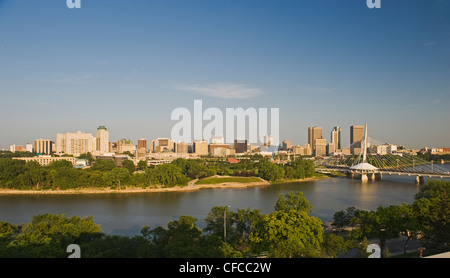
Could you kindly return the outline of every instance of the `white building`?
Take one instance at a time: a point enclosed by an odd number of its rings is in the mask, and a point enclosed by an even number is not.
[[[15,152],[21,152],[25,151],[23,147],[24,146],[18,145],[12,144],[14,145],[10,145],[10,151],[14,153]]]
[[[59,161],[64,160],[71,162],[73,164],[75,163],[76,159],[77,158],[71,157],[52,157],[49,155],[40,155],[42,156],[30,157],[16,157],[12,159],[23,160],[27,162],[30,161],[34,161],[38,162],[41,166],[45,166],[55,161]]]
[[[271,135],[265,135],[264,138],[264,145],[267,146],[271,146],[273,143],[273,136]]]
[[[33,144],[30,143],[26,143],[25,151],[26,150],[28,152],[33,152]]]
[[[133,145],[132,140],[128,139],[120,139],[117,144],[117,153],[122,153],[129,152],[133,154],[135,151],[136,147]]]
[[[377,154],[382,155],[392,154],[397,152],[397,147],[396,145],[385,143],[387,144],[379,145],[374,145],[370,147],[371,152],[373,152]]]
[[[96,140],[91,134],[87,133],[82,133],[80,130],[75,133],[56,134],[56,145],[58,154],[68,154],[72,155],[77,156],[81,154],[89,152],[93,153],[96,149]]]
[[[51,155],[54,150],[53,147],[53,141],[52,141],[48,139],[41,139],[43,138],[34,140],[34,152],[37,152],[35,153],[40,154]]]
[[[100,153],[101,154],[108,153],[109,151],[109,133],[106,128],[105,126],[99,126],[96,133],[96,151]]]
[[[224,137],[222,136],[218,136],[216,137],[212,137],[211,140],[211,144],[224,144]]]

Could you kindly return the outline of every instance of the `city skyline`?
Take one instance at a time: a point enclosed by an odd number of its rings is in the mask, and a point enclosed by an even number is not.
[[[289,138],[285,138],[278,143],[278,148],[274,148],[273,139],[272,135],[268,134],[264,136],[264,141],[259,144],[251,144],[247,139],[243,140],[235,139],[233,143],[226,143],[223,135],[213,137],[209,140],[201,139],[195,139],[188,142],[184,141],[176,141],[169,137],[140,137],[136,140],[125,137],[118,139],[109,140],[110,136],[107,126],[101,125],[97,128],[95,134],[80,131],[61,133],[56,133],[56,140],[47,138],[45,139],[41,138],[32,140],[24,144],[13,144],[9,146],[10,151],[19,152],[26,151],[40,153],[45,155],[52,154],[52,147],[55,154],[74,154],[78,156],[82,153],[91,152],[96,153],[96,155],[110,153],[122,153],[126,150],[132,153],[136,150],[138,153],[145,152],[162,152],[164,149],[156,150],[156,146],[161,144],[161,140],[165,141],[162,146],[169,146],[168,150],[178,154],[177,144],[182,144],[183,150],[189,146],[193,147],[192,152],[198,154],[196,150],[196,143],[204,143],[208,146],[223,147],[233,147],[237,150],[236,144],[245,142],[245,149],[242,153],[247,151],[247,146],[253,146],[258,148],[258,152],[276,152],[289,149],[291,151],[302,149],[305,155],[309,152],[314,156],[318,156],[342,154],[359,154],[362,149],[362,142],[364,139],[364,134],[367,123],[364,126],[360,125],[353,125],[349,127],[350,133],[348,144],[342,141],[342,128],[338,126],[332,128],[329,138],[322,134],[324,128],[316,126],[309,126],[307,133],[306,144],[293,144]],[[397,149],[397,146],[405,150],[412,150],[416,151],[429,149],[450,149],[448,146],[423,146],[419,148],[410,148],[402,144],[394,144],[391,142],[383,142],[371,137],[367,135],[368,147],[393,146]],[[2,148],[0,145],[0,150],[8,150],[8,148]],[[173,150],[168,144],[173,143]],[[320,151],[316,152],[319,149],[318,144],[320,144]],[[200,152],[204,155],[204,149]],[[116,151],[111,151],[112,147]],[[252,149],[248,149],[252,154]],[[214,153],[211,149],[210,153]]]
[[[19,1],[5,0],[0,2],[0,100],[3,105],[0,114],[0,149],[10,145],[31,143],[38,138],[55,139],[54,134],[80,131],[95,134],[97,126],[104,125],[110,130],[111,142],[127,137],[135,142],[140,138],[170,137],[170,130],[176,122],[170,119],[171,112],[178,107],[185,107],[192,111],[194,99],[202,99],[205,107],[217,107],[223,111],[228,107],[257,107],[280,108],[280,142],[286,139],[297,145],[307,144],[308,126],[323,127],[323,136],[330,142],[330,131],[340,125],[343,147],[350,141],[350,126],[368,123],[370,136],[381,141],[413,148],[432,147],[447,147],[450,140],[450,79],[450,23],[448,19],[450,8],[448,1],[383,1],[381,9],[368,9],[365,1],[284,1],[229,1],[84,1],[81,9],[68,9],[64,1]]]

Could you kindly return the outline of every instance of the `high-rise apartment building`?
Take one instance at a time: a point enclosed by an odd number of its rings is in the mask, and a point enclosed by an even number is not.
[[[324,138],[318,138],[316,139],[315,140],[315,147],[314,156],[326,156],[327,152],[327,148],[326,139]]]
[[[42,138],[34,141],[34,152],[38,154],[40,154],[51,155],[54,150],[53,149],[53,141],[46,139],[42,139]]]
[[[147,152],[147,140],[143,138],[141,138],[138,140],[137,147],[137,151],[136,155],[139,157],[144,157]]]
[[[248,145],[248,141],[246,140],[234,140],[234,148],[236,153],[243,153],[247,152]]]
[[[353,154],[359,154],[362,150],[363,147],[361,142],[364,138],[364,126],[360,125],[355,125],[350,127],[350,152]]]
[[[338,125],[337,127],[334,127],[331,133],[331,143],[334,144],[334,150],[341,149],[341,129]]]
[[[231,145],[227,144],[219,144],[215,143],[209,145],[209,153],[214,156],[223,156],[230,155],[231,153]]]
[[[327,155],[329,155],[329,156],[334,154],[336,152],[335,145],[334,143],[328,143],[327,146]]]
[[[169,151],[174,152],[175,150],[175,142],[172,140],[168,138],[158,138],[154,140],[150,140],[150,151],[152,152],[161,153],[159,152]]]
[[[103,154],[109,152],[109,133],[106,128],[105,126],[99,126],[96,133],[96,151],[97,151]]]
[[[140,138],[138,141],[138,142],[137,146],[138,150],[143,150],[147,151],[147,140],[143,138]]]
[[[69,154],[77,156],[81,154],[89,152],[93,153],[96,149],[96,141],[92,134],[87,133],[83,133],[80,130],[74,133],[56,134],[56,141],[57,153],[64,154]]]
[[[290,141],[288,140],[283,140],[282,143],[282,149],[286,151],[292,148],[292,145]]]
[[[355,144],[353,143],[360,142],[364,137],[364,126],[360,125],[355,125],[350,127],[350,145]]]
[[[29,143],[26,143],[25,147],[25,151],[29,152],[33,152],[33,144]]]
[[[184,142],[179,142],[175,144],[175,152],[178,153],[188,153],[188,144]]]
[[[316,143],[316,139],[322,138],[322,127],[311,126],[313,127],[308,127],[308,143],[311,147],[313,153],[315,153]]]
[[[122,153],[129,152],[133,154],[135,150],[135,146],[133,145],[132,140],[128,139],[119,139],[117,143],[117,153]]]
[[[208,142],[204,140],[197,140],[199,141],[194,141],[193,144],[194,149],[194,153],[198,155],[208,155]]]
[[[273,137],[272,135],[268,135],[268,134],[264,136],[264,145],[267,146],[271,146],[273,143]]]
[[[291,146],[292,151],[294,155],[312,155],[312,152],[309,144],[305,144],[305,146],[301,146],[297,145],[295,146]]]

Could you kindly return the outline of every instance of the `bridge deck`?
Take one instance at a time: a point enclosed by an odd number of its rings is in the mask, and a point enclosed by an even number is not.
[[[352,170],[348,168],[343,167],[339,167],[335,168],[327,167],[328,168],[320,169],[315,170],[319,172],[326,173],[332,171],[342,172],[347,173],[365,173],[363,174],[372,173],[379,173],[393,175],[405,175],[410,176],[429,177],[450,178],[450,172],[443,173],[429,172],[409,172],[395,171],[384,169],[379,169],[376,171],[365,172],[356,170]]]

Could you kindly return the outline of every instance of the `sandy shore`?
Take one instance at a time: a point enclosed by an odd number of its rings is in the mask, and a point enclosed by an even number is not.
[[[260,178],[261,182],[253,182],[247,183],[231,182],[211,184],[196,185],[197,180],[192,180],[186,186],[162,187],[150,188],[128,187],[121,189],[112,189],[108,187],[102,188],[85,188],[79,189],[57,190],[26,190],[4,189],[0,189],[0,195],[25,194],[31,195],[40,194],[105,194],[128,193],[160,192],[174,192],[193,191],[203,189],[221,189],[244,188],[258,186],[268,186],[273,184]],[[286,181],[286,182],[302,182],[318,180],[323,178],[306,178],[306,179]],[[278,182],[274,184],[284,183],[282,182]]]
[[[184,186],[164,187],[148,188],[132,187],[128,187],[120,189],[112,189],[108,187],[102,188],[85,188],[79,189],[57,190],[24,190],[4,189],[0,189],[0,195],[15,194],[26,194],[30,195],[39,194],[103,194],[126,193],[160,192],[172,192],[193,191],[203,189],[215,189],[220,188],[224,189],[228,188],[244,188],[253,186],[257,186],[270,185],[268,181],[261,180],[261,182],[242,183],[232,182],[223,183],[200,185],[195,185],[196,180],[192,180],[188,185]]]

